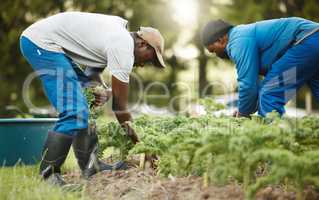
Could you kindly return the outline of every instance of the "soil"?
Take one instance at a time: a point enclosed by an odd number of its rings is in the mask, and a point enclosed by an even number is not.
[[[93,199],[100,200],[166,200],[244,200],[244,193],[242,187],[235,183],[220,187],[215,185],[211,185],[204,187],[202,178],[197,176],[181,177],[171,177],[165,178],[157,176],[152,169],[142,170],[136,167],[131,167],[127,170],[107,172],[102,172],[93,176],[90,180],[86,181],[85,180],[84,193]],[[258,200],[295,200],[296,196],[294,192],[285,191],[283,188],[277,187],[268,187],[258,191],[256,198]],[[305,191],[305,200],[319,200],[319,193],[309,187]],[[79,173],[72,173],[64,176],[68,182],[75,182],[84,181],[81,178]]]

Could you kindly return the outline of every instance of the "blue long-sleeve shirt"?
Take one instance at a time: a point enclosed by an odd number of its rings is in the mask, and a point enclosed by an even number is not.
[[[251,24],[236,26],[229,31],[228,36],[228,43],[226,47],[226,51],[230,58],[236,65],[239,94],[238,109],[241,114],[249,114],[254,113],[257,109],[258,91],[259,75],[265,75],[271,68],[272,64],[280,58],[294,43],[307,37],[312,31],[319,28],[319,23],[296,17],[292,17],[290,18],[285,18],[261,21]]]

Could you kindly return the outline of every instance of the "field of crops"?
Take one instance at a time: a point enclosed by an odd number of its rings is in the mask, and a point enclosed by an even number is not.
[[[38,175],[38,167],[22,167],[0,169],[0,195],[1,199],[112,199],[237,199],[255,199],[257,192],[264,191],[268,193],[277,192],[277,197],[258,198],[256,199],[301,199],[314,200],[319,198],[318,192],[319,186],[319,119],[315,117],[308,117],[300,119],[281,119],[275,116],[264,119],[254,117],[250,119],[223,117],[215,117],[209,115],[194,118],[182,116],[172,117],[161,117],[141,116],[132,123],[141,140],[135,147],[128,141],[123,131],[115,121],[105,123],[99,122],[100,151],[101,157],[109,156],[113,149],[112,159],[125,159],[130,162],[144,154],[152,154],[158,156],[157,167],[154,171],[148,168],[144,171],[137,166],[126,171],[99,173],[90,180],[86,182],[81,179],[79,170],[76,165],[74,158],[68,161],[66,166],[73,166],[63,170],[64,176],[69,182],[84,184],[83,191],[71,193],[43,184]],[[267,192],[270,187],[279,188]],[[312,195],[308,196],[310,188]],[[283,192],[288,195],[283,198]]]
[[[22,166],[0,169],[0,199],[9,199],[51,199],[124,199],[150,199],[154,200],[167,199],[181,199],[244,200],[257,199],[318,200],[319,194],[319,117],[311,116],[300,118],[279,118],[276,113],[271,113],[266,119],[255,116],[250,119],[225,116],[216,117],[211,113],[224,107],[209,99],[201,101],[209,114],[197,117],[191,117],[183,115],[170,117],[139,116],[132,124],[141,141],[134,146],[116,121],[105,121],[100,118],[102,108],[91,108],[91,121],[97,121],[98,133],[100,141],[99,156],[107,161],[126,160],[130,167],[128,170],[99,173],[90,180],[86,181],[82,179],[73,154],[64,167],[64,176],[69,183],[83,184],[82,191],[72,192],[66,192],[58,188],[53,188],[42,181],[38,175],[38,167],[26,167]],[[156,157],[155,165],[150,168],[145,160],[145,155]],[[87,94],[90,105],[92,105],[92,95],[89,90]]]
[[[296,191],[296,199],[304,199],[303,190],[309,186],[319,190],[319,119],[314,117],[308,117],[301,119],[281,119],[273,113],[268,119],[262,119],[255,117],[251,119],[224,117],[217,118],[211,115],[207,115],[195,118],[182,116],[172,117],[156,117],[142,116],[134,121],[133,126],[142,141],[133,147],[128,141],[123,131],[115,121],[100,126],[99,132],[101,147],[101,152],[108,147],[115,147],[118,151],[118,156],[122,159],[138,154],[158,155],[157,167],[156,171],[158,175],[184,177],[191,175],[202,176],[205,185],[214,184],[222,185],[235,182],[243,186],[245,193],[245,199],[254,199],[257,191],[269,185],[281,185],[288,190]]]
[[[42,183],[37,173],[37,167],[22,167],[0,169],[0,189],[3,199],[42,199],[49,195],[51,199],[102,199],[220,199],[241,199],[261,199],[297,199],[314,200],[319,198],[319,141],[319,119],[315,117],[280,119],[274,114],[266,119],[255,117],[251,119],[225,117],[215,117],[211,115],[206,115],[194,118],[185,116],[161,117],[142,116],[136,119],[132,125],[142,141],[135,146],[132,145],[116,121],[104,122],[99,119],[100,156],[104,158],[112,154],[112,160],[125,159],[130,164],[135,158],[136,166],[124,171],[99,173],[90,180],[83,182],[74,159],[65,166],[73,166],[64,170],[64,176],[68,182],[84,184],[83,190],[76,193],[66,193],[61,190]],[[158,156],[157,166],[155,170],[146,167],[144,171],[138,167],[144,164],[142,159],[144,154]],[[270,196],[260,198],[260,191],[270,193],[277,192],[277,197]]]
[[[177,116],[173,117],[157,117],[143,116],[136,119],[132,125],[140,138],[141,142],[134,146],[129,141],[124,132],[116,122],[104,123],[99,124],[98,134],[100,139],[100,155],[102,156],[105,149],[111,147],[116,149],[119,159],[126,159],[135,155],[157,155],[156,172],[159,176],[187,177],[192,175],[202,177],[204,186],[211,184],[226,185],[234,182],[241,185],[244,191],[245,199],[254,199],[259,190],[270,185],[280,186],[287,190],[295,192],[295,198],[299,200],[306,199],[304,191],[308,186],[315,190],[319,190],[319,118],[315,117],[295,118],[281,118],[275,113],[270,113],[266,119],[255,116],[250,119],[229,117],[225,116],[215,117],[212,113],[217,110],[222,109],[223,105],[216,103],[211,99],[206,99],[198,101],[205,107],[207,115],[196,117]],[[98,118],[99,110],[92,109],[92,120]],[[91,105],[93,96],[87,90],[87,95]]]

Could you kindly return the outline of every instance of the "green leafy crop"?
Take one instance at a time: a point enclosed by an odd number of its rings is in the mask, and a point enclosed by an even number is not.
[[[246,199],[254,199],[256,192],[263,187],[272,184],[288,184],[296,190],[298,200],[303,199],[303,190],[307,184],[319,189],[319,119],[315,117],[295,118],[279,118],[276,114],[272,113],[265,119],[257,117],[250,119],[226,117],[215,117],[210,114],[194,118],[185,116],[163,117],[142,116],[137,118],[132,124],[140,139],[139,143],[134,146],[130,143],[120,126],[116,122],[107,123],[100,125],[99,134],[102,150],[108,147],[119,149],[121,160],[130,155],[143,154],[153,154],[159,156],[157,174],[164,176],[183,176],[194,175],[203,176],[206,181],[224,185],[232,181],[242,183],[245,190]]]
[[[164,176],[172,175],[177,176],[185,176],[192,175],[207,176],[207,179],[218,184],[224,184],[235,180],[242,183],[245,189],[247,199],[252,199],[259,189],[270,184],[280,184],[288,182],[296,189],[298,196],[302,197],[302,190],[308,183],[318,188],[319,174],[319,147],[317,130],[318,118],[308,117],[300,119],[282,119],[274,117],[268,121],[254,116],[252,120],[239,118],[223,117],[218,118],[208,115],[196,118],[182,116],[170,117],[159,117],[143,116],[138,118],[134,121],[133,126],[138,134],[141,141],[136,145],[126,144],[123,134],[115,133],[120,130],[120,126],[115,123],[110,123],[107,131],[101,129],[102,137],[112,137],[111,141],[115,143],[106,142],[107,146],[113,146],[120,149],[122,157],[143,153],[154,154],[159,157],[157,173]]]
[[[103,112],[102,107],[98,107],[94,106],[95,99],[94,92],[101,89],[98,85],[97,87],[91,87],[85,88],[83,89],[83,93],[87,100],[88,106],[90,110],[90,113],[89,120],[91,124],[93,122],[101,116]]]

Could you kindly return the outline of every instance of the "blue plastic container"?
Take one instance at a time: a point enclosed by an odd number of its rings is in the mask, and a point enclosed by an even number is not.
[[[17,163],[22,163],[26,165],[30,165],[38,163],[41,159],[41,155],[43,146],[48,132],[54,125],[57,120],[56,118],[26,118],[24,119],[13,118],[9,119],[0,119],[0,166],[13,166]]]

